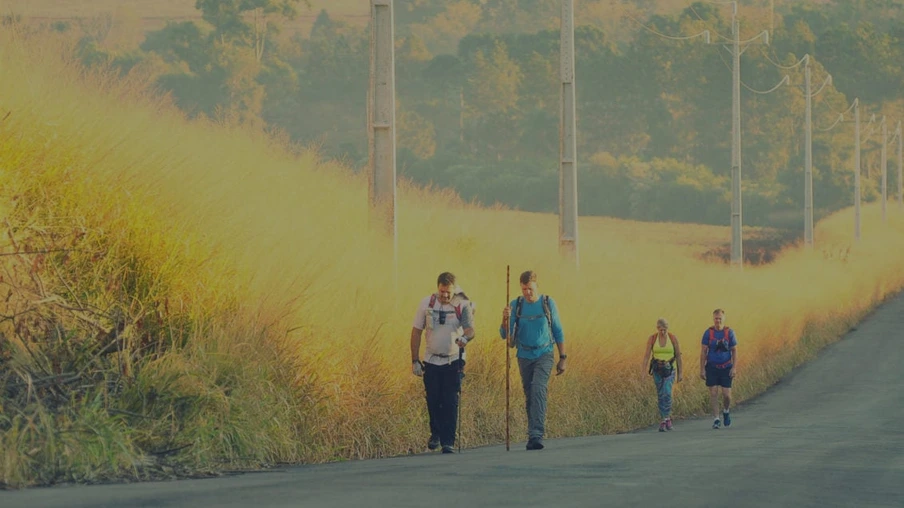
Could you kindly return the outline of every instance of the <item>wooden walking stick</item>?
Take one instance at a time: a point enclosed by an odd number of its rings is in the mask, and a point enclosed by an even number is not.
[[[508,315],[504,318],[505,334],[506,368],[506,404],[505,427],[506,450],[510,451],[510,356],[509,352],[510,336],[510,316]],[[508,306],[510,301],[510,266],[507,264],[506,283],[506,306]]]

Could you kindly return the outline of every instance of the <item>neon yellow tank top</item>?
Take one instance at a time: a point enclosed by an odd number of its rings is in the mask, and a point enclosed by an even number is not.
[[[671,340],[667,337],[665,346],[660,346],[659,334],[656,334],[654,339],[653,348],[652,346],[653,359],[668,361],[672,359],[675,355],[674,347]]]

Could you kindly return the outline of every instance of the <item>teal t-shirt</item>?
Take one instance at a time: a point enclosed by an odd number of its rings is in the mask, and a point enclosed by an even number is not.
[[[522,298],[522,305],[520,317],[517,321],[517,332],[515,332],[518,299],[513,300],[510,304],[511,308],[510,323],[510,333],[517,333],[515,340],[518,358],[535,359],[553,350],[553,342],[558,343],[564,342],[564,336],[558,311],[554,300],[549,297],[549,306],[551,321],[551,327],[544,311],[542,300],[546,297],[541,294],[537,301],[532,303]],[[500,337],[505,338],[505,328],[500,325]]]

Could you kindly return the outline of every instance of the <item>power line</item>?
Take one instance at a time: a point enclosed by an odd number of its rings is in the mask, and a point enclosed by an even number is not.
[[[836,121],[832,125],[827,128],[823,129],[817,129],[821,131],[826,131],[830,130],[843,120],[844,116],[852,110],[859,102],[855,99],[849,107],[843,112],[838,114]]]
[[[808,55],[802,58],[796,63],[790,66],[786,66],[778,63],[774,61],[770,58],[769,54],[764,51],[763,54],[766,60],[776,67],[785,70],[791,70],[796,68],[800,66],[808,57]]]
[[[705,30],[697,34],[689,36],[672,36],[659,32],[639,21],[628,13],[622,6],[621,9],[624,15],[648,31],[666,39],[675,40],[687,40],[696,38],[702,35],[709,41],[709,31]]]
[[[771,89],[767,91],[759,91],[752,88],[747,85],[741,80],[741,85],[749,91],[754,93],[763,95],[768,94],[773,92],[779,88],[784,84],[790,81],[790,78],[786,75],[780,82]]]
[[[817,130],[825,132],[828,131],[832,129],[839,123],[843,120],[843,114],[839,114],[836,119],[836,120],[833,124],[826,128],[818,128]]]
[[[833,82],[831,74],[828,74],[826,78],[823,82],[819,89],[811,94],[811,97],[815,97],[827,86]]]
[[[730,38],[725,36],[715,30],[710,28],[707,23],[706,27],[709,30],[718,37],[726,41],[731,42],[734,40]],[[700,16],[694,8],[692,3],[689,7],[698,19],[706,23],[708,22]],[[709,2],[712,3],[724,3],[726,4],[731,3],[735,3],[732,1],[727,2]]]

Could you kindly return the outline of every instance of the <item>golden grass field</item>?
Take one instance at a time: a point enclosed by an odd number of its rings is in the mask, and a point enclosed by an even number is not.
[[[737,270],[700,260],[697,255],[728,240],[728,228],[678,224],[653,224],[585,217],[580,220],[580,269],[558,258],[556,216],[470,206],[450,192],[399,186],[397,256],[388,240],[368,229],[366,180],[304,151],[241,130],[185,120],[173,107],[142,94],[144,84],[79,73],[52,43],[14,41],[5,33],[0,52],[0,194],[8,237],[0,246],[7,253],[28,242],[69,242],[76,247],[64,257],[3,257],[2,292],[13,295],[6,305],[26,305],[60,326],[84,326],[86,314],[69,313],[74,305],[135,316],[160,315],[159,335],[141,335],[140,320],[121,331],[122,345],[99,372],[123,388],[72,396],[71,407],[0,404],[0,482],[12,486],[172,475],[175,463],[189,471],[386,456],[422,450],[428,437],[422,384],[410,374],[408,338],[417,302],[435,289],[436,274],[450,269],[477,304],[477,340],[472,344],[463,395],[463,445],[498,443],[504,438],[505,351],[497,331],[506,296],[505,267],[512,267],[511,297],[517,296],[517,275],[526,268],[538,271],[540,289],[556,298],[564,324],[569,357],[568,373],[551,380],[548,430],[551,437],[611,433],[650,424],[656,419],[654,389],[641,370],[643,344],[659,316],[666,317],[685,348],[689,375],[676,389],[676,417],[702,414],[708,401],[702,383],[694,378],[699,339],[715,307],[723,307],[740,341],[740,363],[734,398],[740,402],[763,391],[794,366],[836,338],[884,298],[903,287],[904,210],[892,202],[888,222],[882,223],[876,203],[864,207],[863,240],[852,243],[852,211],[842,211],[818,223],[815,250],[787,249],[774,264]],[[24,338],[14,319],[0,323],[7,359],[0,355],[0,382],[18,382],[50,364],[53,341]],[[513,390],[513,437],[524,440],[523,397]],[[168,345],[142,357],[146,337]],[[73,352],[91,339],[78,334],[64,343]],[[58,317],[45,311],[53,301],[66,303]],[[182,450],[156,456],[148,450]]]

